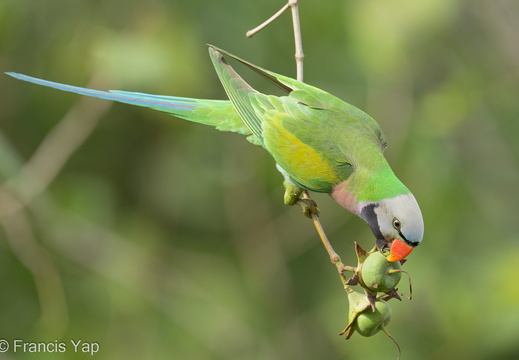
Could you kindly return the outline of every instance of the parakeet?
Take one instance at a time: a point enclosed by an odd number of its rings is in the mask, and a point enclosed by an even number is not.
[[[217,130],[234,132],[245,135],[250,142],[264,148],[274,159],[285,180],[285,203],[291,205],[299,202],[303,189],[329,194],[335,201],[347,210],[363,219],[370,227],[376,239],[377,246],[381,251],[389,249],[388,261],[398,261],[404,259],[422,241],[424,228],[422,215],[416,199],[408,189],[395,175],[383,155],[386,144],[386,140],[379,126],[374,119],[359,109],[320,89],[288,77],[266,70],[213,46],[209,46],[210,57],[229,100],[211,100],[155,95],[122,91],[99,91],[47,81],[16,73],[6,73],[16,78],[37,84],[84,95],[152,108],[190,121],[214,126]],[[224,55],[240,62],[261,75],[287,93],[283,96],[266,95],[255,90],[237,73],[225,59]],[[310,211],[317,211],[306,204]]]

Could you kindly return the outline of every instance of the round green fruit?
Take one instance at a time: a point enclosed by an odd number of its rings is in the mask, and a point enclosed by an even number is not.
[[[402,275],[400,262],[389,262],[383,254],[378,251],[369,254],[362,264],[360,272],[360,279],[362,284],[368,289],[375,292],[387,292],[393,289],[399,282]]]
[[[371,308],[367,308],[366,310],[359,314],[355,321],[354,326],[355,330],[361,335],[367,337],[373,336],[381,330],[384,326],[388,324],[391,319],[392,313],[390,305],[386,302],[382,300],[378,300],[375,304],[376,311],[375,309],[374,313]]]

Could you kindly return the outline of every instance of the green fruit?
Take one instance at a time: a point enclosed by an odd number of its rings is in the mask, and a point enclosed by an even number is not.
[[[367,337],[373,336],[381,330],[384,326],[388,324],[391,319],[392,313],[391,308],[388,303],[382,300],[378,300],[375,305],[376,309],[374,312],[369,308],[359,314],[355,321],[354,326],[355,330],[361,335]]]
[[[371,253],[365,259],[359,272],[361,282],[365,288],[375,292],[387,292],[393,289],[399,282],[402,275],[400,271],[401,270],[401,266],[400,262],[389,262],[383,254],[378,251]]]

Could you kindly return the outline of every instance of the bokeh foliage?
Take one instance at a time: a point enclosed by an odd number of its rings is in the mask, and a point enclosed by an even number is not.
[[[364,359],[396,357],[392,343],[382,335],[367,339],[356,336],[346,342],[337,335],[347,322],[346,296],[310,222],[297,209],[283,206],[281,179],[268,155],[236,135],[222,133],[150,110],[98,100],[89,100],[0,76],[0,225],[0,338],[49,342],[76,339],[101,343],[96,359]],[[519,177],[519,3],[514,0],[301,0],[306,81],[326,90],[367,111],[379,121],[389,140],[387,156],[397,174],[413,191],[422,206],[427,236],[405,266],[414,278],[414,300],[393,304],[394,317],[389,329],[401,345],[405,359],[517,359],[519,355],[519,223],[517,213]],[[4,0],[0,2],[0,70],[18,72],[65,83],[164,94],[223,99],[224,95],[207,56],[205,43],[215,44],[266,68],[288,75],[295,75],[290,16],[286,15],[250,40],[243,35],[283,5],[280,1],[197,0],[99,1],[93,0]],[[368,227],[324,196],[317,196],[328,235],[345,263],[355,264],[353,240],[368,248],[374,243]],[[10,353],[0,354],[5,359],[84,359],[84,354]],[[271,91],[268,84],[252,78],[257,89]],[[71,125],[57,133],[52,131],[64,123]]]

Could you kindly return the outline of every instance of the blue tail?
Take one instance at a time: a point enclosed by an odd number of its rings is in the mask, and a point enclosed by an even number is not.
[[[93,97],[135,105],[153,108],[159,110],[173,113],[177,110],[191,110],[198,107],[202,105],[197,103],[195,99],[176,97],[152,95],[141,93],[133,92],[115,91],[111,90],[107,92],[68,85],[36,78],[22,74],[13,72],[6,72],[6,74],[18,79],[40,85],[54,88],[65,91]]]
[[[180,97],[147,94],[143,93],[112,90],[107,92],[68,85],[36,78],[22,74],[11,72],[7,72],[6,74],[18,79],[36,84],[82,95],[120,102],[134,105],[146,107],[165,112],[190,121],[215,126],[218,130],[236,132],[248,136],[252,134],[245,125],[232,105],[230,101],[197,99]]]

